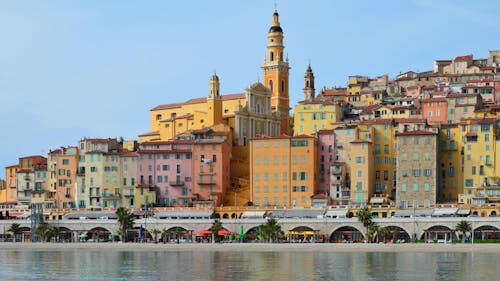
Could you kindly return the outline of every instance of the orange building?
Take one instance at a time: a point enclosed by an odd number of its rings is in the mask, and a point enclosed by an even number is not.
[[[49,152],[48,157],[48,168],[49,174],[48,183],[48,189],[51,194],[53,194],[54,198],[55,207],[60,208],[76,208],[75,195],[76,174],[78,173],[78,166],[79,156],[77,147],[68,147],[59,149]]]
[[[17,202],[17,194],[16,190],[17,182],[17,172],[19,169],[19,165],[13,165],[5,168],[6,170],[6,181],[5,179],[6,189],[1,191],[0,192],[1,196],[0,197],[0,204],[5,205],[15,205]]]
[[[446,97],[442,96],[443,97],[435,97],[429,98],[422,100],[422,117],[426,119],[429,123],[433,123],[446,124],[448,119],[447,115],[448,109],[448,105]]]
[[[308,207],[311,206],[311,197],[317,193],[318,187],[318,180],[317,176],[319,172],[317,159],[318,155],[317,151],[318,147],[317,141],[315,137],[301,135],[303,136],[282,136],[258,138],[250,140],[250,185],[251,201],[254,205],[261,206],[285,206],[289,207],[298,206]]]

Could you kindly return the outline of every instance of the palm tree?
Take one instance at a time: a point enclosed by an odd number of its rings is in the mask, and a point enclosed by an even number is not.
[[[273,241],[278,241],[282,233],[281,226],[280,226],[275,218],[269,218],[263,226],[262,224],[263,233],[264,237],[270,242],[273,243]]]
[[[45,224],[40,224],[35,230],[35,234],[39,236],[41,242],[46,242],[47,236],[49,235],[50,229],[49,225]]]
[[[364,207],[360,209],[359,210],[357,214],[359,223],[360,221],[366,229],[367,236],[368,236],[369,232],[369,227],[372,222],[372,215],[370,210],[368,207]],[[368,237],[367,238],[367,240],[370,240]]]
[[[129,211],[122,207],[119,207],[116,211],[117,219],[119,224],[119,228],[118,233],[120,235],[122,243],[123,242],[125,242],[126,236],[126,231],[131,228],[132,228],[134,223],[134,219],[133,214],[129,212]]]
[[[155,243],[158,243],[158,234],[161,234],[161,231],[157,229],[153,229],[152,231],[153,237]]]
[[[162,242],[164,243],[168,242],[166,241],[167,239],[168,234],[169,236],[169,232],[165,227],[162,231],[161,236]]]
[[[218,232],[223,229],[222,223],[221,223],[220,219],[216,218],[213,223],[211,229],[213,238],[214,236],[217,243],[219,240]]]
[[[375,241],[373,240],[376,238],[378,238],[378,233],[380,230],[380,228],[376,222],[370,221],[370,223],[367,227],[367,241],[371,243]]]
[[[180,242],[180,238],[184,232],[182,229],[183,228],[177,227],[175,229],[175,233],[177,240],[177,244],[181,243]]]
[[[471,223],[465,220],[462,220],[456,225],[455,230],[462,233],[462,243],[465,243],[465,238],[466,233],[472,231],[472,228]]]
[[[12,232],[14,236],[14,242],[18,241],[17,240],[17,238],[22,232],[20,225],[21,224],[15,223],[13,223],[7,231]]]
[[[390,236],[391,233],[390,226],[386,226],[388,227],[383,227],[379,228],[378,235],[379,236],[381,237],[384,243],[386,242],[386,238]]]

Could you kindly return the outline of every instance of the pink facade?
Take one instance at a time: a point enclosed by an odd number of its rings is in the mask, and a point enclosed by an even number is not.
[[[230,149],[228,144],[222,140],[208,139],[203,140],[197,140],[193,142],[193,164],[192,168],[193,178],[193,194],[197,199],[199,201],[214,201],[215,205],[218,206],[222,204],[224,195],[229,188],[230,180]]]
[[[324,194],[328,193],[330,189],[330,167],[335,161],[335,134],[333,130],[321,130],[317,133],[318,137],[318,149],[319,171],[319,188],[318,192]]]
[[[192,165],[192,141],[188,141],[174,140],[176,141],[156,142],[146,142],[141,144],[138,151],[139,157],[137,164],[137,174],[138,184],[143,185],[156,186],[157,206],[186,206],[191,204],[193,180]]]

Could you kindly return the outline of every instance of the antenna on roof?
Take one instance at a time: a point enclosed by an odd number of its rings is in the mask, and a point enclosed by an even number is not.
[[[274,9],[277,10],[277,2],[278,1],[274,0]]]

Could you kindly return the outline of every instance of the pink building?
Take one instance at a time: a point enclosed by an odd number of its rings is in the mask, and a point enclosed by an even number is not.
[[[193,141],[193,161],[192,165],[193,185],[193,194],[196,198],[197,204],[204,204],[204,202],[218,206],[222,204],[224,195],[229,188],[230,182],[230,155],[231,153],[229,145],[222,139],[205,139]]]
[[[138,184],[146,184],[156,186],[157,206],[187,206],[191,205],[193,196],[192,189],[193,170],[192,169],[192,146],[193,141],[185,140],[172,140],[174,141],[154,142],[145,142],[140,145],[138,152],[139,158],[137,164]]]
[[[330,187],[330,181],[329,183],[330,175],[330,167],[335,161],[335,135],[334,130],[321,130],[317,132],[318,142],[319,175],[319,188],[318,192],[324,194],[329,193]]]

